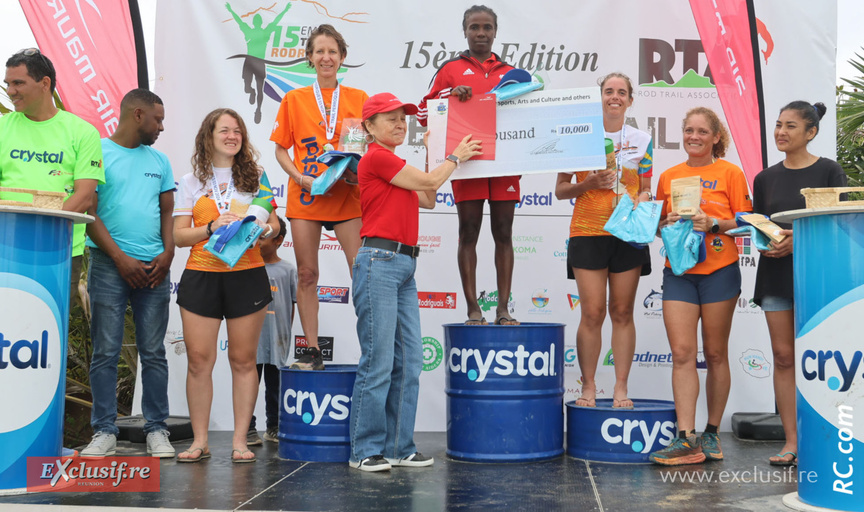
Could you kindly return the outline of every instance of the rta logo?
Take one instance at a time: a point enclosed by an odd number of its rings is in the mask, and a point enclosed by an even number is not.
[[[665,40],[642,38],[639,43],[639,85],[664,84],[670,86],[686,78],[686,87],[712,87],[714,84],[710,69],[706,61],[704,69],[700,71],[700,55],[704,53],[702,42],[698,40],[675,39],[674,46]]]

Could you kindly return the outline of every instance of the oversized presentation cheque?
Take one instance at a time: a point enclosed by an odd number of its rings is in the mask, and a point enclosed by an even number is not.
[[[606,164],[600,93],[597,87],[537,91],[497,103],[496,151],[495,160],[471,160],[460,165],[450,179],[458,179],[606,169]],[[444,162],[448,113],[448,101],[459,101],[454,97],[442,100],[431,100],[427,103],[429,138],[429,167],[433,168]]]

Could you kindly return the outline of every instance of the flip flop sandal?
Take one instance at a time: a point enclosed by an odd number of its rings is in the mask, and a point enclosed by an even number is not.
[[[581,407],[587,407],[592,408],[596,407],[596,399],[594,398],[589,399],[581,397],[580,397],[575,401],[575,405]],[[580,401],[585,403],[585,405],[583,405],[579,404]]]
[[[465,321],[464,325],[469,326],[475,326],[488,325],[488,323],[485,318],[481,316],[480,318],[476,319],[469,318]]]
[[[628,398],[622,399],[614,399],[613,397],[613,409],[621,409],[630,410],[634,409],[633,401]],[[631,405],[627,406],[624,406],[618,405],[624,402],[630,402]]]
[[[234,449],[232,451],[232,455],[231,459],[232,463],[249,463],[256,462],[257,458],[254,453],[249,450],[239,451],[241,450]],[[242,456],[247,453],[253,453],[253,458],[242,458]],[[234,457],[235,452],[241,457]]]
[[[779,453],[774,456],[783,458],[788,455],[792,455],[792,459],[788,460],[784,460],[774,461],[769,459],[769,464],[773,466],[782,466],[780,467],[797,466],[797,453],[789,451],[790,452]]]
[[[182,463],[195,463],[199,462],[203,459],[211,458],[211,453],[203,448],[189,448],[191,449],[184,450],[181,454],[185,453],[190,455],[196,452],[200,452],[197,457],[188,457],[182,458],[178,456],[176,459],[177,462]]]
[[[511,317],[499,316],[495,322],[496,325],[509,326],[513,326],[520,325],[519,321]]]

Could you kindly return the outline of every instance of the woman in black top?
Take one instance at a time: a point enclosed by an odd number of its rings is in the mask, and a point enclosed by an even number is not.
[[[814,105],[804,101],[794,101],[782,108],[775,127],[774,136],[777,148],[786,155],[784,160],[760,172],[754,180],[753,195],[754,212],[770,216],[774,213],[805,208],[805,200],[799,191],[804,188],[841,187],[846,185],[846,174],[835,161],[810,154],[806,146],[818,133],[820,120],[827,110],[821,102]],[[754,302],[762,307],[769,329],[775,366],[774,379],[775,399],[786,437],[786,443],[779,453],[768,460],[773,465],[788,466],[796,463],[797,453],[794,329],[793,298],[793,234],[790,224],[780,224],[786,237],[782,242],[772,244],[772,250],[762,251],[758,266],[754,296]]]

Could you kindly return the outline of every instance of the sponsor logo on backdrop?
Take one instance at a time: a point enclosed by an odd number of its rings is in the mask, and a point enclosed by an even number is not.
[[[705,358],[704,353],[701,349],[697,353],[697,359],[696,364],[697,370],[707,370],[707,363]]]
[[[565,262],[567,261],[568,252],[569,238],[565,238],[564,241],[563,248],[554,251],[554,257],[558,258],[560,261]]]
[[[579,305],[581,301],[580,296],[578,295],[571,294],[567,294],[568,302],[570,306],[571,311],[576,309]]]
[[[329,303],[348,304],[350,293],[350,288],[345,287],[318,286],[317,289],[319,303]]]
[[[512,240],[513,248],[516,260],[528,260],[533,255],[537,254],[537,247],[543,243],[543,235],[513,235]]]
[[[0,291],[3,295],[3,309],[0,313],[0,387],[4,392],[0,400],[3,418],[0,422],[0,432],[9,432],[21,429],[33,423],[49,409],[56,393],[63,365],[62,354],[61,326],[55,313],[59,309],[55,300],[42,285],[28,278],[13,276],[14,280],[9,279],[10,274],[4,274],[4,281],[18,284],[20,288],[3,287]],[[19,393],[10,392],[16,390],[26,390],[27,399],[22,400]]]
[[[739,265],[743,267],[751,267],[755,268],[757,265],[757,258],[758,252],[753,245],[750,237],[735,237],[736,246],[739,256]]]
[[[457,296],[455,292],[418,292],[419,308],[440,309],[456,309],[456,298]]]
[[[578,364],[577,359],[577,354],[575,346],[565,346],[564,359],[564,366],[565,370],[570,369],[576,368]]]
[[[343,421],[348,418],[350,407],[351,397],[341,394],[333,395],[329,393],[323,394],[314,391],[298,390],[287,388],[282,397],[282,408],[287,414],[300,416],[301,420],[308,425],[316,427],[326,415],[333,421]]]
[[[542,288],[537,288],[532,293],[532,303],[533,307],[528,309],[528,314],[541,315],[548,315],[552,314],[552,310],[548,307],[550,299],[548,293],[548,289]]]
[[[420,252],[424,254],[430,254],[435,253],[437,249],[441,248],[442,238],[440,235],[422,235],[418,237],[418,242],[417,244],[420,248]]]
[[[574,388],[567,388],[565,393],[570,394],[581,395],[582,392],[583,382],[581,374],[580,377],[575,381],[578,387]],[[605,388],[597,388],[595,392],[596,396],[599,397],[602,395],[605,396]]]
[[[265,96],[278,104],[286,92],[312,83],[316,75],[315,70],[307,65],[304,45],[315,26],[299,23],[297,18],[307,15],[303,10],[291,12],[292,2],[286,2],[282,8],[278,2],[269,7],[260,7],[251,11],[236,12],[226,3],[228,18],[222,22],[236,26],[234,34],[236,38],[235,48],[242,49],[241,37],[245,44],[245,53],[230,55],[227,59],[237,59],[244,92],[248,97],[250,106],[255,104],[254,121],[257,125],[262,120],[262,106]],[[368,13],[356,12],[340,15],[325,8],[323,12],[327,16],[342,20],[349,18],[352,23],[367,23],[363,18]],[[349,69],[363,66],[343,63],[337,75],[341,82]]]
[[[465,373],[470,381],[478,383],[485,381],[490,372],[501,377],[509,377],[515,374],[516,378],[530,375],[536,377],[548,377],[555,376],[555,346],[553,342],[547,351],[540,351],[528,352],[522,344],[518,345],[515,351],[507,350],[488,350],[484,354],[482,350],[454,347],[450,349],[447,362],[450,373]]]
[[[706,59],[700,59],[707,64],[703,68],[699,69],[700,57],[704,52],[701,40],[676,39],[671,43],[665,40],[648,38],[639,38],[639,71],[638,84],[642,87],[669,88],[714,88],[713,78]],[[684,96],[685,92],[664,91],[663,97],[696,98],[703,98],[707,96]]]
[[[449,207],[455,207],[455,202],[453,194],[449,192],[437,192],[436,195],[436,204],[442,204]]]
[[[644,368],[657,368],[661,367],[672,368],[672,356],[671,352],[667,353],[658,353],[650,351],[640,353],[635,353],[633,359],[634,365]],[[611,347],[602,361],[604,366],[614,366],[614,357]]]
[[[166,333],[164,340],[169,346],[169,347],[173,347],[173,350],[176,355],[180,356],[186,353],[186,348],[182,330],[172,330],[168,329]]]
[[[642,302],[642,305],[644,309],[643,316],[647,318],[653,318],[658,319],[662,318],[662,306],[663,296],[662,291],[652,290],[646,295]]]
[[[487,312],[494,308],[497,308],[498,304],[498,290],[487,293],[482,290],[478,298],[478,303],[482,311]],[[512,291],[507,304],[508,313],[515,313],[515,302],[513,298]]]
[[[745,373],[757,378],[765,378],[771,376],[771,363],[768,362],[763,352],[759,350],[751,348],[743,352],[741,356],[738,360],[742,366]]]
[[[831,391],[847,392],[857,378],[864,379],[864,375],[859,370],[864,354],[860,350],[853,352],[847,348],[841,350],[805,350],[801,357],[801,373],[806,381],[818,380],[825,383]]]
[[[343,251],[342,247],[335,236],[327,234],[326,232],[322,232],[321,238],[321,242],[319,246],[319,251]],[[290,248],[294,247],[293,241],[286,240],[282,247]]]
[[[520,202],[516,203],[516,208],[529,207],[533,206],[536,207],[551,207],[553,203],[553,194],[550,192],[546,194],[538,194],[536,193],[527,195],[523,194]]]
[[[334,337],[330,336],[318,336],[318,344],[320,352],[324,361],[332,361],[333,357]],[[304,354],[305,354],[309,346],[305,335],[295,335],[294,352],[295,359],[299,359]]]
[[[644,420],[622,419],[612,417],[605,420],[601,425],[601,436],[608,444],[628,444],[635,453],[649,453],[660,448],[655,443],[664,446],[669,446],[675,435],[675,423],[671,421],[655,421],[650,424]]]
[[[736,310],[737,313],[746,314],[762,314],[761,308],[755,303],[753,298],[748,298],[741,296],[737,299]]]
[[[432,337],[422,337],[423,357],[423,371],[432,371],[439,367],[444,357],[444,350],[440,342],[436,339]]]

